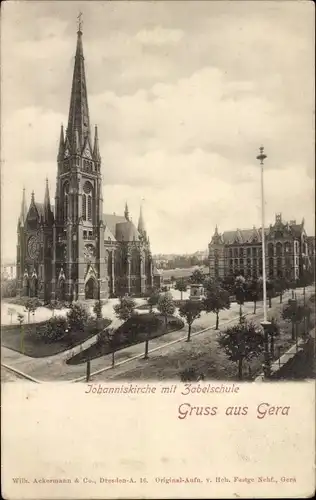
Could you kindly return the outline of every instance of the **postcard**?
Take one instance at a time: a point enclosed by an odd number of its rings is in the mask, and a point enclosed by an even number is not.
[[[315,378],[316,372],[315,309],[314,44],[313,3],[305,1],[133,1],[67,1],[31,2],[8,1],[2,6],[1,139],[1,290],[2,494],[7,500],[213,498],[309,498],[315,493]]]

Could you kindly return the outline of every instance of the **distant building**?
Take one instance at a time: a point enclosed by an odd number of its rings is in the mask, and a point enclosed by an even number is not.
[[[275,223],[265,229],[266,256],[266,272],[268,277],[272,278],[283,277],[289,280],[294,280],[302,277],[304,269],[312,270],[314,265],[315,251],[315,238],[307,236],[304,226],[304,218],[300,224],[293,220],[284,223],[279,212],[275,218]],[[209,264],[210,276],[223,278],[238,273],[250,278],[262,276],[262,247],[261,228],[239,229],[224,232],[220,235],[217,225],[209,246]]]
[[[16,269],[17,271],[16,264],[14,263],[9,263],[5,264],[1,264],[1,279],[4,280],[12,280],[16,278]]]

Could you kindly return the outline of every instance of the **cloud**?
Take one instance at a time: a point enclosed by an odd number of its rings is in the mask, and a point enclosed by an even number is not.
[[[179,43],[184,36],[184,31],[177,29],[165,29],[160,26],[156,26],[155,28],[151,29],[144,29],[140,31],[136,34],[136,40],[140,42],[141,44],[146,45],[162,46],[171,44],[175,44]]]
[[[314,85],[310,62],[313,56],[311,16],[299,2],[274,4],[243,2],[232,3],[228,12],[225,2],[189,2],[185,10],[180,2],[169,2],[167,8],[163,2],[113,3],[91,2],[84,5],[84,48],[91,123],[98,123],[103,170],[104,211],[122,213],[127,199],[134,221],[138,217],[140,201],[145,196],[144,213],[154,252],[191,251],[206,247],[216,224],[223,230],[260,224],[260,170],[256,157],[259,145],[264,144],[268,157],[265,163],[266,221],[273,221],[275,212],[282,212],[284,217],[300,219],[304,214],[309,232],[313,231],[314,157],[313,103]],[[57,8],[50,2],[42,2],[23,8],[12,20],[20,29],[9,30],[9,23],[4,26],[3,75],[2,158],[2,210],[5,253],[11,255],[15,252],[16,228],[23,182],[29,195],[32,189],[40,202],[44,195],[45,176],[49,177],[52,198],[54,193],[60,123],[67,120],[76,38],[77,5],[64,1]]]

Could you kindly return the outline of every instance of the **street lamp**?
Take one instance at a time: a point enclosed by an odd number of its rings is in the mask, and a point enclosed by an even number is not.
[[[256,158],[260,161],[261,173],[261,213],[262,249],[262,271],[263,293],[263,308],[264,318],[261,324],[264,332],[264,373],[267,378],[270,376],[270,364],[269,341],[269,328],[271,324],[267,319],[267,304],[266,281],[266,271],[265,248],[265,211],[264,188],[264,160],[268,157],[264,152],[264,148],[262,145],[259,149],[260,153]]]

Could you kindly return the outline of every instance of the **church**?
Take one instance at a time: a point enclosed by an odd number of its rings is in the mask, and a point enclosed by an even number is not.
[[[61,128],[57,161],[57,170],[55,204],[51,205],[48,181],[46,180],[45,194],[43,202],[38,202],[33,191],[28,209],[24,189],[17,231],[17,284],[19,296],[37,297],[45,302],[56,299],[69,301],[91,299],[104,299],[128,294],[141,296],[152,288],[160,288],[162,277],[154,265],[141,207],[137,229],[131,220],[127,204],[123,215],[103,214],[102,174],[97,126],[92,137],[87,95],[81,26],[79,25],[75,58],[67,130]]]

